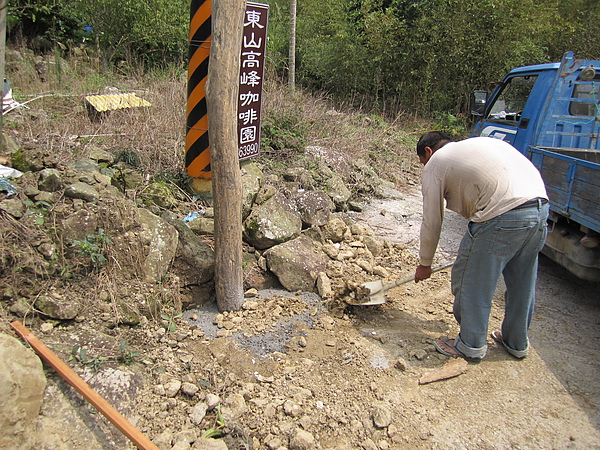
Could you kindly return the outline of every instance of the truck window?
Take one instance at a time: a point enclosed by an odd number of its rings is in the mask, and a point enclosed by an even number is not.
[[[598,106],[598,100],[600,100],[600,75],[597,75],[592,81],[586,82],[577,81],[574,87],[572,98],[575,99],[584,99],[593,100],[593,102],[585,102],[571,101],[569,107],[569,112],[571,115],[584,116],[600,116],[600,106]]]
[[[512,77],[505,85],[491,108],[487,118],[491,120],[499,120],[505,122],[517,122],[521,119],[521,114],[537,78],[537,76]]]

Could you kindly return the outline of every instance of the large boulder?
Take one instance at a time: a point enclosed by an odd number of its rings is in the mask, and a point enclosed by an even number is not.
[[[328,167],[323,164],[320,164],[318,169],[324,191],[326,192],[335,204],[338,211],[345,211],[347,208],[347,203],[352,194],[346,186],[346,184],[340,175],[336,173]]]
[[[250,213],[254,204],[257,195],[264,183],[264,174],[256,163],[248,161],[242,161],[241,166],[242,194],[242,217],[245,219]]]
[[[301,218],[304,227],[321,226],[325,224],[329,220],[332,213],[335,209],[335,205],[329,196],[324,191],[318,190],[314,190],[312,191],[299,191],[294,197],[296,208]]]
[[[137,210],[137,219],[141,227],[142,231],[139,235],[148,250],[143,265],[143,276],[146,281],[153,283],[162,281],[168,270],[176,254],[179,238],[176,228],[160,217],[156,216],[146,209],[141,208]]]
[[[66,243],[71,244],[76,240],[82,240],[87,236],[94,234],[98,231],[99,223],[99,219],[97,214],[86,209],[80,209],[71,214],[62,221],[62,238]]]
[[[250,215],[244,222],[244,236],[247,242],[259,249],[266,249],[290,240],[296,238],[300,233],[302,229],[302,222],[299,216],[294,209],[294,205],[282,194],[278,193],[263,204],[255,208]]]
[[[28,449],[37,448],[39,438],[38,429],[38,422],[46,381],[41,361],[32,350],[27,348],[16,339],[5,334],[0,334],[0,449]]]
[[[172,269],[180,278],[183,286],[198,285],[205,283],[212,279],[214,272],[214,251],[205,243],[182,221],[173,219],[167,218],[170,224],[176,228],[179,238],[179,242],[173,263]]]
[[[321,245],[316,242],[304,234],[295,239],[271,248],[264,253],[269,268],[278,278],[283,287],[290,291],[298,291],[315,292],[316,288],[315,285],[319,273],[325,271],[329,258],[321,249]]]

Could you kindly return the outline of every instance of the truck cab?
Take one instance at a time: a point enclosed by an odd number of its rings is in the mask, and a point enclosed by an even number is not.
[[[485,91],[475,91],[472,98],[472,113],[479,117],[472,131],[472,136],[489,136],[507,141],[530,159],[542,174],[550,200],[551,211],[548,240],[543,252],[581,278],[600,282],[600,61],[575,59],[573,52],[567,52],[561,62],[515,68],[507,74],[490,95]]]

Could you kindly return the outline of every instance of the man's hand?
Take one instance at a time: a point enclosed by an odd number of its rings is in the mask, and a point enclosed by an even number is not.
[[[431,267],[429,266],[428,266],[418,265],[415,274],[415,281],[417,284],[420,280],[421,281],[425,280],[431,277],[432,271]]]

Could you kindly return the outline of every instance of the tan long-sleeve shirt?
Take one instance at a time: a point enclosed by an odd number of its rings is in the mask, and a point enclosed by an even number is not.
[[[425,166],[422,177],[423,209],[423,220],[420,232],[420,265],[431,266],[439,242],[444,212],[444,202],[447,208],[474,222],[483,222],[498,216],[534,198],[547,198],[545,187],[539,172],[525,156],[509,144],[501,140],[487,137],[477,137],[461,141],[448,143],[434,153]]]

